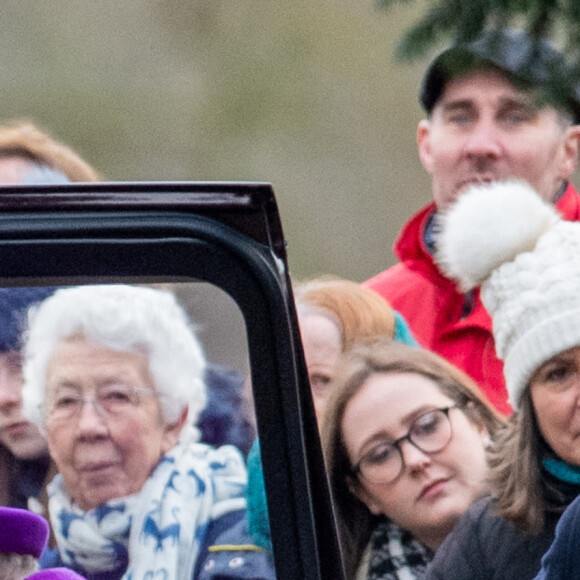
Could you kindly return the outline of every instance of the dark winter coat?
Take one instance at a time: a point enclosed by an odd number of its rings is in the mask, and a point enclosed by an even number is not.
[[[535,536],[528,535],[516,529],[514,525],[493,513],[493,499],[486,497],[474,503],[459,521],[453,530],[436,552],[435,558],[428,567],[424,580],[532,580],[540,570],[541,559],[552,543],[559,514],[547,514],[547,521],[542,532]]]

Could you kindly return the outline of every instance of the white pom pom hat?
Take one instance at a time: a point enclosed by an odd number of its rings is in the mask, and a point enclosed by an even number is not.
[[[520,397],[535,370],[556,354],[580,345],[580,223],[564,221],[552,205],[545,201],[528,185],[522,182],[501,182],[474,186],[464,192],[454,204],[441,214],[438,224],[437,243],[437,260],[442,271],[465,291],[481,285],[481,299],[492,318],[496,352],[504,362],[504,371],[510,402],[514,408],[518,407]]]

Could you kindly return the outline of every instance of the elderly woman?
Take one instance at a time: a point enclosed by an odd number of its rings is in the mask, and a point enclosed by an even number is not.
[[[473,504],[439,550],[426,578],[467,579],[515,578],[522,580],[533,578],[539,571],[542,556],[549,547],[562,512],[580,493],[580,398],[580,224],[564,222],[556,211],[525,184],[511,182],[476,187],[463,193],[441,223],[439,260],[444,268],[459,281],[465,292],[481,283],[481,297],[492,318],[497,353],[502,360],[511,403],[516,411],[490,455],[490,496]]]
[[[380,340],[354,347],[338,369],[322,432],[322,441],[336,506],[336,511],[348,578],[419,578],[438,547],[473,500],[483,493],[487,470],[485,450],[503,420],[486,401],[470,378],[434,353],[390,341]],[[363,552],[370,539],[373,549],[368,562],[363,559]]]
[[[49,512],[58,547],[58,558],[48,565],[64,565],[90,578],[191,578],[208,523],[243,507],[246,475],[242,457],[234,447],[212,448],[198,443],[194,424],[206,398],[202,379],[205,363],[202,351],[185,315],[172,294],[150,288],[119,286],[84,286],[59,290],[31,313],[25,349],[23,402],[26,414],[45,432],[51,456],[60,471],[49,487]]]

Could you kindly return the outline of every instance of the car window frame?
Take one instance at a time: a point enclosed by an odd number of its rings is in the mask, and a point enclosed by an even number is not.
[[[284,237],[272,186],[264,183],[216,182],[148,183],[105,183],[50,186],[7,186],[0,188],[0,283],[19,286],[95,283],[117,281],[136,283],[199,280],[213,284],[229,294],[239,307],[246,325],[253,393],[261,449],[277,578],[291,580],[298,578],[340,580],[343,576],[338,538],[301,343],[289,274]]]

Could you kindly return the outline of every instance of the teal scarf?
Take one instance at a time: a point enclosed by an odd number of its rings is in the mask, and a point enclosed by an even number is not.
[[[558,479],[567,483],[579,485],[580,483],[580,467],[568,463],[558,459],[550,458],[542,458],[542,465],[546,471]]]

